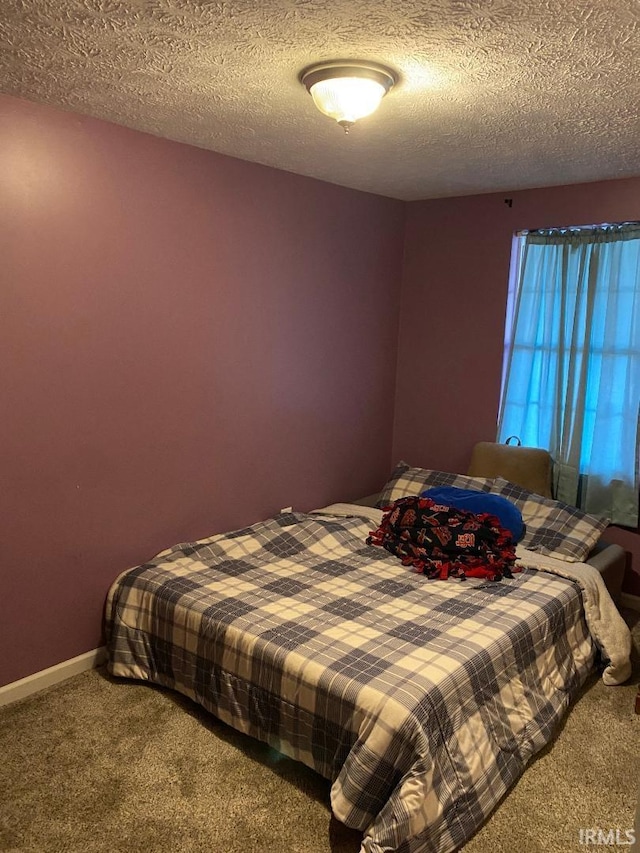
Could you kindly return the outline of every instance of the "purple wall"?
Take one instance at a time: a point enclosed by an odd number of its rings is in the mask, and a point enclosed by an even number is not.
[[[393,462],[402,457],[415,464],[465,471],[474,441],[495,438],[511,235],[518,228],[640,218],[640,179],[404,204],[229,158],[0,95],[0,398],[4,407],[0,425],[0,686],[100,645],[103,598],[114,575],[172,544],[252,522],[290,504],[304,509],[378,490]],[[626,590],[640,595],[640,535],[615,529],[609,535],[630,552]],[[405,212],[407,219],[399,345],[398,326]]]
[[[302,509],[369,493],[380,487],[391,465],[392,415],[405,206],[400,203],[244,162],[8,97],[0,97],[0,272],[1,521],[0,686],[100,645],[101,613],[108,586],[120,571],[147,559],[165,546],[256,521],[290,504]]]
[[[516,192],[418,202],[408,204],[400,329],[393,452],[394,461],[403,458],[411,464],[465,472],[476,440],[495,440],[501,375],[505,313],[512,236],[518,229],[640,219],[640,178]],[[640,596],[640,537],[637,532],[613,529],[606,534],[629,550],[630,560],[624,589]],[[505,197],[513,200],[511,208],[505,202]]]

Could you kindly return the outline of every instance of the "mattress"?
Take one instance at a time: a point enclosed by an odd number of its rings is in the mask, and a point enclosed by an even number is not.
[[[187,695],[229,725],[306,764],[331,781],[331,806],[336,819],[363,832],[362,853],[446,853],[459,849],[482,824],[531,759],[552,738],[573,697],[593,669],[598,652],[585,616],[582,590],[577,581],[528,567],[510,580],[433,581],[411,571],[384,550],[365,543],[378,511],[342,504],[317,513],[286,513],[235,532],[179,545],[118,577],[110,591],[105,615],[110,669],[112,675],[149,681]]]

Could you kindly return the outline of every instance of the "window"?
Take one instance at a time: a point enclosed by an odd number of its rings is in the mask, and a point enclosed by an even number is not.
[[[505,359],[497,441],[503,441],[515,434],[525,445],[548,448],[555,461],[554,484],[557,498],[593,513],[606,515],[615,523],[636,527],[638,520],[638,452],[640,409],[640,223],[526,231],[515,236],[505,338]]]

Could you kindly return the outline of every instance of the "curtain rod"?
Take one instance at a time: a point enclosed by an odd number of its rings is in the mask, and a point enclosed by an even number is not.
[[[523,229],[515,232],[517,237],[523,236],[540,234],[541,235],[546,235],[550,233],[567,233],[589,231],[596,231],[600,230],[605,231],[610,230],[623,229],[629,227],[640,227],[640,221],[625,221],[617,223],[605,223],[577,226],[558,226],[534,229]]]

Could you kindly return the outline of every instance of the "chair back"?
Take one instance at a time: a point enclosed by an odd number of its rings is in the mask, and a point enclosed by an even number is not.
[[[467,474],[476,477],[495,477],[499,476],[535,493],[552,498],[552,474],[553,460],[548,451],[543,449],[481,441],[474,446]]]

